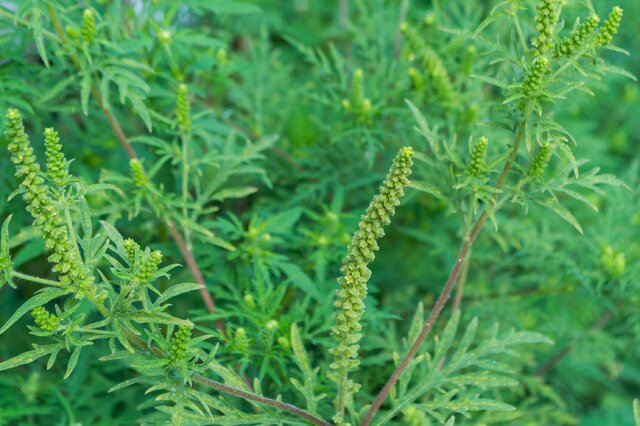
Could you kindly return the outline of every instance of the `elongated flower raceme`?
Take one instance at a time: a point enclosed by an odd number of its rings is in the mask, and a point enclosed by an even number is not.
[[[532,40],[532,45],[536,48],[538,53],[543,54],[554,46],[555,28],[558,21],[559,15],[557,10],[558,6],[558,0],[539,0],[537,7],[536,24],[535,28],[539,34]]]
[[[522,93],[525,98],[533,98],[539,95],[542,90],[544,78],[549,70],[549,61],[544,55],[537,58],[522,82]]]
[[[43,330],[51,333],[55,332],[58,328],[60,321],[58,317],[54,314],[49,313],[44,307],[40,306],[41,307],[34,308],[31,313],[35,323]]]
[[[188,96],[188,87],[184,84],[179,84],[177,92],[177,104],[176,109],[177,121],[180,128],[183,133],[187,133],[191,127],[190,114],[190,106]]]
[[[548,142],[544,142],[540,147],[538,152],[536,156],[532,162],[528,173],[530,177],[535,178],[542,176],[548,164],[551,157],[553,145]]]
[[[585,21],[572,31],[569,37],[564,38],[561,42],[556,45],[556,56],[561,57],[559,56],[569,57],[573,55],[577,52],[584,46],[587,39],[594,31],[597,27],[600,19],[597,15],[592,15]]]
[[[86,271],[76,247],[71,242],[68,231],[53,201],[50,196],[28,136],[25,132],[21,117],[18,111],[11,108],[6,115],[7,126],[5,131],[5,135],[9,141],[8,149],[11,153],[11,159],[15,166],[21,189],[24,191],[23,198],[27,205],[26,209],[34,219],[34,226],[45,241],[45,248],[53,253],[47,259],[54,265],[52,271],[58,273],[60,283],[64,285],[75,285],[80,291],[96,293],[92,286],[94,279]]]
[[[46,149],[45,153],[46,157],[46,171],[47,175],[56,186],[63,187],[69,182],[69,174],[67,168],[67,162],[63,153],[59,138],[57,132],[52,128],[47,128],[44,132],[45,139],[44,143]]]
[[[177,362],[184,358],[187,350],[187,345],[191,337],[191,333],[192,327],[186,326],[180,326],[174,334],[171,340],[169,349],[169,353],[170,357],[173,362]]]
[[[331,367],[335,372],[332,377],[338,384],[338,396],[335,402],[337,413],[333,420],[338,424],[342,424],[345,398],[358,390],[358,386],[348,379],[348,372],[359,366],[358,353],[361,327],[360,320],[365,307],[364,302],[367,292],[367,282],[372,274],[367,265],[376,258],[374,254],[378,249],[377,240],[384,236],[384,226],[389,224],[392,217],[409,182],[408,178],[411,173],[413,150],[410,146],[401,149],[394,160],[385,180],[380,188],[380,193],[374,197],[359,223],[359,228],[354,234],[341,267],[342,277],[338,278],[339,288],[336,294],[335,306],[337,310],[334,315],[335,325],[332,329],[332,333],[337,343],[330,351],[334,359]]]
[[[353,113],[359,121],[366,124],[370,124],[370,116],[372,108],[371,100],[364,96],[363,79],[363,72],[361,69],[357,69],[354,73],[352,82],[351,95],[350,99],[344,99],[342,102],[343,108],[347,111]]]
[[[135,186],[139,188],[143,188],[149,183],[149,179],[146,173],[142,164],[139,160],[134,158],[130,160],[130,169],[132,180]]]
[[[86,43],[91,44],[93,43],[95,36],[95,18],[92,9],[85,9],[83,13],[81,31],[82,38]]]
[[[480,177],[484,174],[486,166],[486,159],[488,144],[488,139],[485,137],[480,137],[473,147],[470,156],[469,163],[467,169],[468,174],[476,177]]]
[[[615,6],[610,13],[597,35],[594,43],[596,47],[605,46],[611,43],[615,34],[616,34],[622,18],[623,14],[623,9],[618,6]]]

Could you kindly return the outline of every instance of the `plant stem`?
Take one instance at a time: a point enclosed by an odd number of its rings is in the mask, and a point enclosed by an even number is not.
[[[291,404],[258,395],[221,383],[198,374],[192,373],[191,377],[194,381],[222,392],[262,404],[268,405],[306,419],[314,424],[322,426],[332,426],[331,424]],[[156,347],[149,345],[139,337],[131,333],[127,333],[127,338],[141,348],[150,350],[153,354],[159,357],[163,356],[162,352]]]
[[[540,376],[544,376],[551,370],[565,357],[572,351],[574,347],[573,344],[568,344],[551,357],[548,361],[536,370],[535,375]],[[599,329],[605,325],[613,316],[615,312],[624,304],[623,300],[618,300],[613,308],[606,310],[591,326],[589,331],[594,331]]]
[[[402,32],[400,28],[402,24],[406,21],[410,3],[410,0],[402,0],[400,7],[398,26],[396,31],[394,44],[393,57],[397,59],[399,57],[402,41]]]
[[[15,271],[11,271],[11,276],[24,280],[40,284],[49,285],[59,287],[61,287],[61,284],[59,282],[38,277],[33,276]]]
[[[370,424],[374,416],[401,375],[415,356],[423,343],[448,300],[458,278],[469,251],[472,245],[488,217],[487,208],[485,208],[480,215],[469,233],[464,239],[457,256],[456,261],[444,286],[420,334],[404,358],[392,374],[376,398],[363,419],[361,426],[366,426]],[[518,127],[510,153],[495,186],[494,202],[505,182],[512,165],[516,158],[519,147],[524,137],[525,131],[533,108],[533,100],[529,100],[526,105],[522,120]]]
[[[192,377],[193,381],[197,382],[223,392],[242,398],[262,404],[271,406],[278,409],[282,410],[303,418],[316,425],[325,426],[331,426],[331,424],[297,407],[293,405],[269,398],[264,397],[223,384],[200,375],[194,374]]]
[[[216,313],[215,305],[200,271],[192,252],[185,243],[180,233],[173,224],[169,223],[169,230],[182,255],[194,277],[197,283],[202,285],[200,293],[208,311],[213,314]],[[129,157],[132,159],[138,158],[137,154],[126,137],[119,122],[102,98],[94,82],[91,89],[94,97],[110,125],[117,138]],[[59,39],[63,46],[67,46],[67,40],[65,34],[55,10],[52,6],[47,6],[47,9]],[[226,338],[226,331],[224,325],[220,320],[216,320],[216,326]],[[79,70],[81,65],[76,55],[71,53],[70,57]]]
[[[464,260],[460,277],[456,291],[452,308],[454,312],[460,309],[462,298],[464,291],[464,286],[468,275],[470,260],[470,253]]]
[[[200,289],[200,293],[208,311],[213,314],[217,313],[214,301],[207,288],[203,277],[191,250],[187,246],[182,236],[173,223],[169,220],[167,220],[167,226],[170,233],[194,277],[197,283],[203,285]],[[223,335],[226,339],[228,336],[223,322],[219,320],[215,320],[216,327]]]

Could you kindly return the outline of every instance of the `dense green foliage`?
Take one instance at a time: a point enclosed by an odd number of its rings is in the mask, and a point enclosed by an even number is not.
[[[1,2],[0,149],[0,425],[262,424],[407,425],[640,425],[640,326],[640,138],[639,47],[640,8],[635,0],[475,0],[439,1],[342,0],[335,2],[303,0],[25,0]]]

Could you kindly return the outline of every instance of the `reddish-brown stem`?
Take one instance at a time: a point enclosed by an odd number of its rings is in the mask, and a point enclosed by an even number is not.
[[[460,274],[460,278],[458,284],[455,295],[452,310],[456,311],[460,309],[462,298],[464,291],[464,287],[468,274],[470,262],[470,254],[463,263],[462,270]]]
[[[551,357],[548,361],[536,370],[535,375],[540,376],[544,376],[551,370],[574,349],[573,344],[568,344]],[[613,308],[606,311],[591,325],[590,330],[593,331],[602,328],[613,316],[616,311],[623,305],[624,301],[620,300],[616,302]]]
[[[261,396],[235,388],[226,385],[199,375],[192,375],[193,382],[194,381],[220,391],[242,398],[262,404],[271,406],[303,418],[316,425],[325,426],[331,426],[331,424],[293,405]]]
[[[483,226],[488,216],[486,207],[478,218],[468,235],[463,241],[454,265],[446,282],[420,334],[401,362],[396,368],[376,398],[363,419],[361,426],[368,426],[391,390],[413,358],[428,335],[449,298],[462,269],[463,264],[473,243]],[[533,106],[533,102],[531,99],[526,106],[522,121],[518,127],[510,153],[495,186],[496,190],[493,200],[495,202],[501,189],[505,182],[512,165],[516,158],[519,147],[523,139]]]
[[[182,236],[175,226],[170,222],[167,224],[169,232],[177,245],[188,267],[192,273],[197,283],[202,285],[200,292],[202,298],[209,312],[213,314],[217,313],[214,301],[206,287],[206,284],[192,252],[187,246]],[[228,336],[224,324],[219,320],[215,320],[216,327],[223,335],[226,339]]]

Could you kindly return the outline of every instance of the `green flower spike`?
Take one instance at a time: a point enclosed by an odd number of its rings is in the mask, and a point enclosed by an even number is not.
[[[139,188],[144,188],[149,182],[148,178],[142,164],[139,160],[134,158],[130,160],[130,170],[132,179],[135,186]]]
[[[179,361],[183,359],[186,353],[187,349],[187,345],[190,339],[191,339],[192,327],[186,326],[180,326],[173,336],[170,345],[169,350],[169,354],[171,359],[174,363]]]
[[[187,133],[191,127],[190,114],[190,106],[188,96],[188,87],[184,84],[180,84],[178,88],[177,95],[177,107],[176,112],[178,125],[183,133]]]
[[[488,144],[488,139],[485,137],[480,137],[473,147],[470,156],[469,163],[467,169],[467,173],[472,176],[480,177],[484,174],[486,165],[485,166],[486,160]]]
[[[600,18],[596,15],[592,15],[585,21],[572,31],[569,37],[565,37],[556,47],[556,57],[570,57],[580,50],[585,44],[586,39],[591,35],[598,25]]]
[[[85,9],[83,13],[81,28],[81,34],[82,38],[86,43],[91,44],[93,43],[95,36],[95,18],[92,9]]]
[[[334,314],[335,325],[332,329],[332,334],[337,343],[330,351],[334,359],[331,368],[336,371],[331,378],[337,382],[339,391],[336,401],[337,414],[334,418],[337,424],[342,424],[342,419],[346,395],[357,392],[359,386],[347,378],[349,371],[354,369],[359,365],[358,354],[361,327],[360,320],[365,308],[364,302],[367,292],[367,282],[372,274],[367,265],[376,258],[374,254],[378,249],[377,240],[384,236],[384,226],[389,224],[408,184],[411,171],[413,150],[410,146],[400,150],[393,162],[384,182],[380,188],[380,193],[374,197],[359,223],[359,229],[354,233],[341,267],[342,276],[338,280],[339,288],[336,294],[335,306],[337,310]]]
[[[133,239],[129,238],[125,240],[124,241],[124,247],[127,254],[127,257],[129,261],[133,264],[135,262],[136,258],[136,253],[139,251],[140,247]]]
[[[23,191],[23,198],[27,205],[26,209],[34,219],[34,226],[45,241],[45,248],[52,253],[48,259],[53,265],[52,271],[59,274],[59,280],[62,285],[74,285],[84,292],[95,292],[92,286],[94,278],[87,273],[76,249],[71,242],[67,229],[53,201],[48,194],[48,189],[42,176],[40,167],[23,126],[22,119],[18,111],[11,108],[6,115],[7,126],[4,134],[9,141],[8,149],[11,154],[11,160],[14,164],[16,169],[16,175],[20,181],[20,186]]]
[[[535,178],[542,176],[548,164],[551,157],[553,145],[548,142],[544,142],[540,147],[538,152],[536,156],[531,164],[528,174],[530,177]]]
[[[594,43],[595,47],[599,47],[609,45],[613,40],[614,35],[616,34],[622,18],[623,14],[623,9],[618,6],[615,6],[610,13],[596,37]]]
[[[532,45],[537,49],[538,53],[543,54],[553,47],[553,42],[555,35],[555,28],[558,21],[557,5],[558,1],[556,0],[539,0],[537,7],[536,23],[535,28],[538,34],[532,41]]]
[[[372,105],[370,99],[366,98],[365,99],[363,85],[363,72],[361,69],[357,69],[354,73],[352,83],[351,95],[350,99],[344,99],[342,102],[343,108],[347,111],[353,113],[361,123],[369,124],[371,120],[370,113],[371,115]]]
[[[69,182],[68,163],[62,151],[62,147],[59,141],[60,140],[56,131],[52,128],[48,128],[44,130],[45,142],[44,140],[45,148],[47,175],[55,185],[62,188]]]
[[[41,307],[34,308],[31,313],[34,319],[34,321],[41,329],[50,333],[54,332],[58,329],[60,321],[57,316],[48,312],[44,307],[40,306]]]
[[[237,351],[238,351],[244,354],[248,353],[250,345],[250,342],[245,330],[242,326],[235,331],[233,339],[233,343]]]
[[[145,285],[149,283],[154,275],[157,271],[160,264],[162,260],[162,253],[156,250],[150,253],[148,257],[142,261],[140,267],[137,272],[135,276],[136,279],[140,284]]]
[[[424,79],[420,72],[419,72],[417,68],[413,67],[412,67],[408,69],[408,75],[410,79],[411,83],[411,86],[413,89],[420,90],[424,88]]]
[[[522,93],[525,98],[532,98],[539,95],[543,86],[543,79],[549,69],[549,61],[546,57],[542,56],[537,58],[522,82]]]

